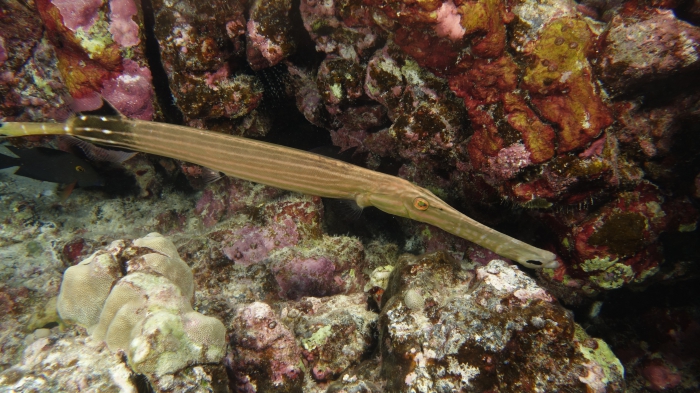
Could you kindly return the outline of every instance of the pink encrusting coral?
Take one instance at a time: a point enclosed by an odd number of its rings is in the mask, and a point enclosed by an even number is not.
[[[438,36],[444,37],[446,36],[453,40],[457,40],[462,38],[466,32],[465,28],[461,24],[461,16],[457,8],[452,0],[445,1],[437,11],[437,20],[438,24],[435,26],[435,30]]]
[[[123,73],[117,77],[104,82],[103,88],[101,94],[108,101],[125,116],[132,118],[144,120],[151,120],[154,112],[153,103],[153,88],[151,83],[152,79],[150,70],[146,67],[141,67],[134,61],[126,58],[123,62]]]
[[[512,178],[522,169],[532,164],[530,160],[530,153],[523,144],[518,143],[500,150],[497,155],[498,156],[488,158],[489,167],[485,168],[485,173],[498,181],[508,180]]]
[[[64,25],[75,32],[78,28],[82,28],[86,31],[91,28],[98,18],[98,12],[104,3],[104,0],[53,0],[52,2],[59,10],[61,14]]]
[[[263,262],[268,256],[270,252],[278,247],[285,247],[296,245],[299,240],[299,236],[292,222],[288,221],[280,225],[276,225],[271,228],[249,225],[232,232],[227,235],[224,241],[222,250],[225,256],[238,264],[247,265]]]
[[[132,18],[137,14],[137,9],[134,0],[110,0],[110,25],[109,30],[113,37],[114,41],[123,47],[131,47],[139,43],[139,27]]]

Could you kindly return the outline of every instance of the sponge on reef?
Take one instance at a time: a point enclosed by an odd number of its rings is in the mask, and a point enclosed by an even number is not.
[[[127,355],[129,364],[135,372],[160,376],[176,372],[189,365],[198,363],[217,362],[223,357],[225,349],[225,327],[219,320],[201,314],[193,310],[191,304],[194,291],[194,283],[191,270],[179,256],[173,243],[155,232],[134,241],[132,247],[120,247],[118,242],[113,243],[109,252],[97,252],[77,265],[66,270],[58,299],[57,307],[61,318],[84,326],[95,339],[104,340],[111,351],[123,350]],[[127,261],[127,275],[122,278],[119,260],[129,255],[136,255]]]

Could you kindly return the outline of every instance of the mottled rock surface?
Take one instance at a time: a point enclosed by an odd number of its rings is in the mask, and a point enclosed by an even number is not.
[[[580,326],[575,324],[570,313],[555,302],[554,298],[518,269],[496,259],[474,271],[463,270],[457,262],[441,253],[401,259],[392,273],[387,290],[382,300],[384,304],[379,320],[382,361],[382,375],[387,381],[387,388],[392,391],[413,392],[452,391],[482,392],[487,391],[520,392],[536,384],[546,391],[624,391],[623,368],[604,342],[588,337]]]

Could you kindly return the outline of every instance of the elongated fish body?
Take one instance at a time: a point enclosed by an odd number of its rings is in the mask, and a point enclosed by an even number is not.
[[[65,124],[51,123],[4,123],[0,129],[0,134],[11,136],[38,135],[72,135],[88,141],[187,161],[220,171],[231,176],[287,190],[324,197],[354,200],[362,207],[374,206],[388,213],[430,224],[489,249],[500,255],[532,268],[558,267],[555,254],[532,246],[483,225],[457,211],[429,191],[400,178],[370,170],[316,154],[260,141],[177,125],[112,117],[81,116],[69,119]]]

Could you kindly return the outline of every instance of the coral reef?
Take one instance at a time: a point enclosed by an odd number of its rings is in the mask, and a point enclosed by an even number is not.
[[[300,391],[305,372],[301,366],[301,354],[291,330],[280,322],[274,312],[267,303],[255,302],[238,310],[232,324],[233,332],[230,340],[234,349],[225,360],[234,374],[235,382],[238,390],[245,391],[287,392]]]
[[[604,342],[587,336],[583,329],[576,325],[567,311],[555,303],[553,298],[523,273],[496,259],[474,271],[463,271],[455,261],[441,253],[406,258],[398,262],[382,300],[384,305],[380,317],[380,342],[382,357],[382,374],[387,380],[388,390],[424,392],[447,390],[480,391],[518,391],[536,382],[546,391],[580,390],[595,391],[624,391],[623,367]]]
[[[76,111],[96,109],[104,98],[127,117],[171,122],[300,147],[338,146],[344,159],[418,183],[478,221],[559,255],[560,268],[525,274],[487,250],[428,225],[366,211],[357,219],[319,198],[295,194],[218,175],[196,165],[140,154],[120,165],[94,165],[108,181],[104,188],[80,189],[60,204],[54,188],[0,171],[0,388],[18,391],[75,390],[172,391],[319,392],[438,391],[664,391],[697,392],[698,307],[698,204],[700,197],[700,76],[700,8],[697,1],[504,0],[334,0],[268,1],[4,0],[0,15],[0,121],[63,121]],[[218,319],[216,349],[207,357],[185,332],[205,315]],[[178,361],[154,362],[173,336],[190,352]],[[2,141],[16,145],[66,147],[46,136]],[[173,242],[156,250],[136,240],[157,231]],[[110,335],[109,324],[138,327],[128,334]],[[554,298],[574,310],[575,320]],[[668,295],[682,287],[683,298]]]
[[[113,106],[126,115],[145,120],[153,119],[154,112],[154,99],[150,69],[146,66],[145,47],[142,41],[142,22],[136,3],[132,0],[96,1],[76,2],[41,0],[36,2],[36,6],[46,31],[47,38],[52,44],[56,52],[57,64],[63,80],[73,100],[72,107],[79,111],[87,111],[99,108],[102,104],[101,96],[114,100]]]
[[[237,58],[244,55],[246,33],[245,4],[241,2],[206,2],[188,1],[171,4],[160,0],[153,2],[155,17],[154,35],[159,44],[163,67],[168,77],[170,91],[174,99],[174,103],[188,125],[211,128],[231,133],[242,134],[248,132],[265,135],[267,129],[257,120],[262,115],[255,111],[262,99],[263,90],[257,78],[243,73],[235,66]]]
[[[624,94],[659,80],[696,71],[700,65],[700,32],[699,28],[676,18],[671,10],[641,7],[637,9],[626,9],[610,21],[602,45],[603,49],[599,62],[601,78],[613,94]]]
[[[104,341],[112,352],[122,351],[127,354],[128,363],[132,370],[156,380],[197,363],[217,362],[224,356],[225,344],[225,327],[217,319],[203,315],[193,310],[190,303],[194,295],[193,277],[190,268],[181,260],[173,243],[157,233],[152,233],[144,237],[134,240],[130,246],[121,241],[112,242],[107,251],[100,251],[66,270],[56,305],[59,315],[64,321],[76,323],[86,328],[95,340]],[[119,260],[127,257],[125,277],[121,277],[122,267]]]
[[[364,357],[368,356],[374,347],[376,339],[375,327],[378,318],[377,314],[367,309],[366,295],[362,293],[355,293],[349,296],[343,295],[324,298],[305,298],[296,303],[288,304],[282,311],[285,321],[293,325],[296,336],[301,338],[301,354],[307,361],[307,366],[313,379],[317,381],[337,380],[345,370],[360,363]]]

